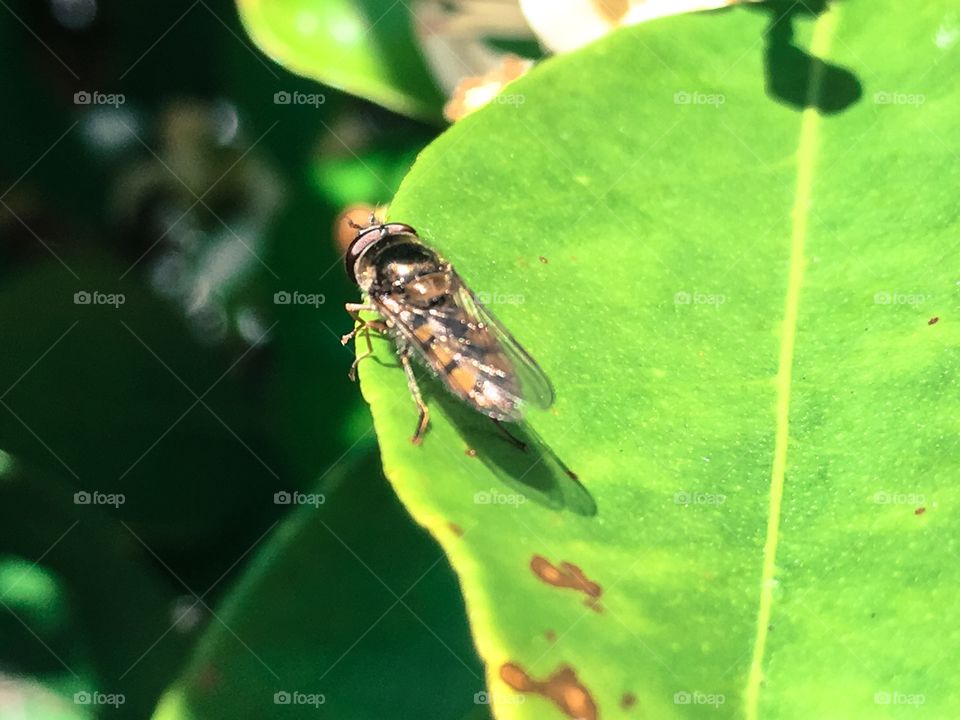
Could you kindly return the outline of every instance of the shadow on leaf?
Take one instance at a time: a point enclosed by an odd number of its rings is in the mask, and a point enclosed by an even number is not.
[[[824,114],[836,114],[848,108],[862,97],[863,87],[856,75],[850,71],[815,57],[794,43],[794,21],[798,18],[818,15],[826,10],[826,0],[816,0],[806,4],[794,2],[771,2],[757,7],[770,15],[770,24],[764,34],[766,42],[764,50],[766,93],[782,103],[799,110],[814,107]],[[816,73],[820,73],[818,91],[810,92]]]
[[[537,504],[555,510],[566,510],[582,516],[591,517],[597,515],[597,505],[592,495],[571,470],[542,439],[527,422],[503,424],[503,428],[526,445],[526,449],[519,448],[490,419],[467,406],[449,393],[438,387],[435,380],[420,381],[432,411],[440,410],[454,425],[472,453],[503,482]],[[430,442],[429,431],[424,442]]]

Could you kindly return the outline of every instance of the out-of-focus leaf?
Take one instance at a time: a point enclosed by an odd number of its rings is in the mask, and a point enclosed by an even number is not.
[[[116,718],[141,718],[147,715],[187,649],[187,638],[177,625],[174,601],[178,594],[148,562],[135,562],[151,556],[132,532],[111,515],[115,508],[79,501],[72,486],[62,479],[13,459],[0,470],[0,667],[9,678],[0,678],[0,718],[92,717],[103,711]],[[122,696],[116,706],[97,701]],[[53,692],[62,699],[54,702],[48,694]]]
[[[381,475],[377,456],[368,453],[335,469],[322,484],[324,495],[305,495],[257,556],[218,614],[224,623],[210,628],[181,679],[168,691],[155,716],[156,720],[179,720],[246,717],[264,718],[333,717],[342,720],[461,718],[474,704],[474,696],[483,689],[482,670],[468,636],[461,597],[444,555],[422,530],[415,527]]]
[[[68,700],[38,682],[22,677],[0,675],[0,718],[7,720],[16,720],[22,718],[33,720],[88,720],[91,716],[89,707]]]
[[[425,65],[413,35],[410,11],[405,3],[385,0],[237,0],[242,20],[252,38],[265,53],[291,71],[371,100],[397,112],[425,119],[439,119],[442,98]]]

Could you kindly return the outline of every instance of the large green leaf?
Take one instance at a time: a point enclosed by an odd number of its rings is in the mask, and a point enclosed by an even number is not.
[[[919,4],[850,0],[815,15],[784,4],[665,19],[624,31],[573,54],[552,59],[510,88],[518,102],[494,104],[452,127],[421,155],[390,210],[443,252],[541,363],[557,388],[556,408],[528,419],[545,442],[580,475],[584,491],[547,461],[525,471],[541,451],[521,455],[429,381],[432,427],[420,448],[408,442],[417,417],[388,341],[376,340],[377,359],[362,362],[362,389],[372,408],[387,476],[412,514],[440,540],[459,574],[498,718],[564,718],[559,705],[530,690],[568,665],[551,689],[569,689],[567,715],[589,717],[898,718],[920,703],[930,717],[950,717],[960,705],[960,691],[952,676],[960,657],[960,633],[953,594],[958,572],[955,401],[960,273],[952,263],[960,233],[956,196],[960,122],[960,17],[947,0]],[[587,576],[578,590],[545,583],[551,564],[579,584],[567,562]],[[574,675],[598,712],[572,685]]]

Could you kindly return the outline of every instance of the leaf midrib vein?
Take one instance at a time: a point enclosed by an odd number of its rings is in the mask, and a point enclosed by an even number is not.
[[[805,260],[805,246],[821,117],[816,106],[822,87],[824,65],[820,59],[827,55],[837,26],[838,8],[832,4],[816,21],[810,52],[813,57],[806,107],[802,114],[797,156],[797,180],[791,218],[792,229],[789,271],[776,386],[776,432],[771,474],[767,529],[764,550],[755,641],[744,698],[745,720],[758,720],[760,692],[764,680],[763,665],[772,612],[776,565],[789,437],[789,411],[800,292],[803,280]]]

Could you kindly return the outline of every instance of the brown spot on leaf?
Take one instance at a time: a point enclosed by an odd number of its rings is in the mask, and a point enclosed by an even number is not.
[[[556,631],[549,629],[545,631],[544,635],[548,642],[555,643],[557,638]]]
[[[597,708],[589,692],[580,682],[574,670],[568,666],[562,666],[544,681],[533,680],[520,666],[513,663],[506,663],[500,667],[500,677],[509,686],[518,692],[539,694],[550,700],[568,716],[577,720],[597,720],[598,714]]]
[[[470,457],[476,457],[477,455],[477,451],[473,448],[468,448],[465,450],[465,454]]]
[[[548,264],[548,259],[544,256],[539,256],[539,261],[544,264]]]
[[[459,525],[449,521],[448,526],[452,533],[458,537],[462,537],[464,534],[463,528]]]
[[[914,514],[918,516],[924,514],[927,508],[923,507],[919,507],[915,509]]]
[[[602,612],[602,608],[598,601],[603,592],[601,586],[597,583],[588,579],[578,566],[565,561],[556,566],[540,555],[534,555],[531,560],[530,566],[535,575],[548,584],[562,588],[570,588],[582,592],[587,596],[585,601],[586,605],[597,612]]]
[[[500,667],[500,676],[503,681],[513,689],[519,692],[529,692],[533,691],[534,683],[524,670],[514,663],[506,663]]]
[[[620,704],[623,709],[628,709],[632,707],[636,704],[636,696],[632,693],[623,693],[623,695],[621,698]]]

